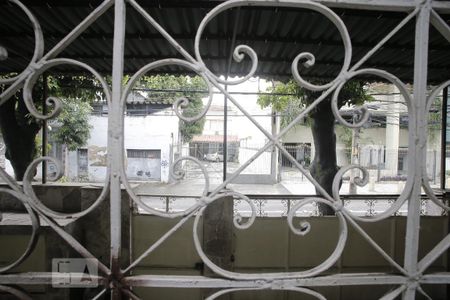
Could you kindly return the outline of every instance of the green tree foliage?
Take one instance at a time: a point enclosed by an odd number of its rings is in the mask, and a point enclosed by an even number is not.
[[[58,127],[53,136],[56,142],[66,146],[68,150],[73,151],[85,145],[90,137],[90,129],[93,127],[89,125],[89,117],[92,109],[89,103],[79,101],[72,99],[63,99],[63,109],[57,118]]]
[[[31,162],[37,155],[41,146],[36,145],[37,136],[42,126],[42,121],[36,119],[30,114],[25,105],[22,95],[22,91],[19,91],[5,103],[0,106],[0,128],[6,147],[5,156],[11,163],[17,180],[22,180],[26,169]],[[89,111],[86,107],[89,101],[101,96],[97,89],[91,88],[99,85],[91,78],[83,76],[76,76],[56,75],[47,77],[48,96],[56,97],[62,100],[64,104],[62,114],[59,119],[63,126],[59,129],[69,136],[64,143],[73,149],[76,145],[82,145],[86,143],[89,135],[84,132],[90,128],[85,124],[79,125],[79,121],[69,122],[74,119],[69,117],[75,112],[73,107],[79,105],[80,109],[76,109],[78,118],[82,112],[86,113],[83,120],[88,117]],[[43,84],[42,79],[35,84],[33,91],[33,101],[38,110],[42,110],[43,96]],[[81,130],[81,126],[84,126],[84,131]]]
[[[190,123],[180,120],[180,133],[184,142],[190,142],[194,136],[202,133],[204,128],[205,120],[204,118],[200,119],[200,120]],[[203,102],[199,98],[194,98],[190,100],[190,105],[184,109],[182,115],[186,117],[193,117],[198,115],[203,109]]]
[[[335,125],[335,118],[331,106],[331,97],[328,96],[314,108],[308,116],[314,141],[315,150],[315,156],[311,165],[310,171],[312,176],[328,194],[332,195],[332,183],[335,176],[339,169],[337,165]],[[285,127],[292,122],[305,107],[309,105],[322,94],[319,92],[314,92],[300,88],[295,82],[291,81],[285,83],[278,82],[268,89],[269,94],[259,96],[258,103],[263,107],[271,106],[275,111],[279,112],[283,115],[281,125]],[[347,105],[356,105],[372,99],[366,92],[362,83],[357,81],[351,81],[344,85],[338,97],[338,108]],[[325,205],[319,204],[319,208],[322,214],[332,214],[333,212],[331,208]]]
[[[172,104],[178,99],[185,98],[189,100],[189,105],[183,108],[182,116],[193,117],[199,115],[204,108],[202,99],[208,95],[207,86],[204,80],[198,76],[193,77],[189,76],[159,75],[154,76],[146,76],[142,78],[136,87],[148,89],[151,90],[146,95],[147,98],[164,99],[164,102]],[[194,122],[186,122],[180,119],[180,132],[183,142],[187,142],[191,141],[194,135],[201,134],[203,130],[205,119],[203,118]]]
[[[79,101],[91,103],[95,101],[100,101],[104,100],[104,95],[101,89],[101,83],[92,76],[80,75],[55,75],[53,76],[48,76],[47,82],[49,95],[63,99],[71,99]],[[41,83],[38,83],[39,87],[41,87]],[[106,78],[107,82],[111,79]]]
[[[319,92],[315,92],[304,89],[298,86],[299,85],[295,82],[291,80],[285,83],[281,82],[276,82],[265,91],[270,94],[259,95],[257,102],[263,108],[271,106],[274,111],[281,113],[281,128],[285,127],[293,121],[301,112],[303,110],[322,94]],[[363,84],[358,81],[349,81],[342,89],[338,98],[338,107],[341,107],[345,105],[359,105],[367,101],[373,100],[373,97],[367,94]],[[329,106],[330,104],[330,97],[321,102]],[[318,108],[308,117],[314,117],[314,113],[322,107],[318,104]]]

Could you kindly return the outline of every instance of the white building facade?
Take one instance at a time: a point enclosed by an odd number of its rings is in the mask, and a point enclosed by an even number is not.
[[[124,127],[125,171],[127,176],[130,181],[154,181],[169,182],[169,168],[173,158],[173,145],[177,143],[178,139],[179,125],[178,119],[169,108],[160,112],[154,114],[143,116],[125,116]],[[86,147],[73,151],[68,154],[68,159],[69,163],[66,171],[70,180],[84,180],[92,182],[99,182],[104,181],[106,174],[106,169],[108,120],[107,116],[100,116],[92,115],[89,122],[92,127],[91,132],[91,136]]]

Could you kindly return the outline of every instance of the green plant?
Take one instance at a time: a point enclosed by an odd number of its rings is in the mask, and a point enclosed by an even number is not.
[[[0,128],[6,147],[5,156],[11,163],[17,180],[22,180],[26,169],[31,162],[42,150],[37,146],[36,139],[43,123],[30,114],[25,104],[22,91],[19,91],[0,106]],[[55,97],[63,100],[65,104],[72,102],[89,102],[101,96],[96,87],[99,86],[98,82],[89,76],[57,75],[49,76],[46,81],[47,89],[46,97]],[[44,100],[43,81],[41,77],[34,86],[32,96],[33,104],[38,111],[42,111],[42,105]],[[73,141],[84,139],[85,135],[80,138],[73,137],[80,132],[69,133]],[[5,86],[0,86],[0,90],[4,90]],[[76,126],[72,128],[79,130]],[[49,107],[50,112],[53,107]]]
[[[66,146],[68,150],[73,151],[80,147],[84,146],[87,142],[90,136],[90,129],[93,127],[89,125],[89,117],[92,109],[89,103],[77,101],[76,99],[63,99],[63,108],[56,120],[58,125],[53,135],[54,141]]]

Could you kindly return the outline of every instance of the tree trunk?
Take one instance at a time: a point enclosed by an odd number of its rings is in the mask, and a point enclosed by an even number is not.
[[[23,179],[26,169],[36,155],[36,149],[35,138],[40,129],[40,125],[36,123],[33,119],[28,116],[29,113],[22,99],[19,99],[15,96],[0,106],[0,127],[6,148],[5,157],[10,161],[14,171],[16,180],[21,181]]]
[[[329,195],[332,195],[332,184],[335,176],[339,169],[337,165],[336,150],[335,119],[329,101],[322,101],[316,108],[311,117],[311,127],[315,148],[315,155],[311,165],[311,175]],[[334,213],[332,208],[324,204],[319,203],[319,212],[324,215],[333,215]],[[320,194],[316,187],[316,194],[320,196]]]

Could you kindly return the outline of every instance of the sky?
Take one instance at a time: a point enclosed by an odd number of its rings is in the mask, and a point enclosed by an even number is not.
[[[260,92],[264,92],[269,85],[267,81],[257,78],[250,78],[250,79],[241,84],[235,85],[228,85],[228,92],[252,92],[256,93]],[[257,98],[257,94],[253,95],[233,94],[233,96],[244,109],[251,113],[261,113],[261,108],[256,102]],[[222,106],[224,102],[224,97],[217,88],[214,88],[214,92],[219,92],[214,94],[213,99],[212,105],[217,105]],[[230,81],[236,80],[239,78],[235,77],[236,78],[230,78]],[[207,102],[206,98],[204,101],[205,105]]]

